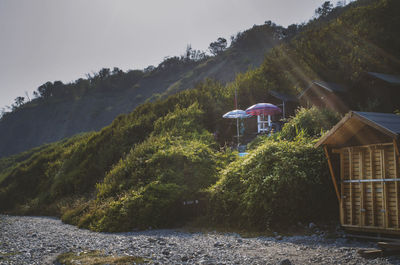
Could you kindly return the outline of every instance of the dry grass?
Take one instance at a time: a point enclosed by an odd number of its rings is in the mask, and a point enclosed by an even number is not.
[[[106,256],[103,252],[99,251],[85,251],[80,253],[76,253],[70,252],[61,254],[57,257],[57,261],[62,264],[67,265],[73,265],[80,264],[91,265],[114,264],[124,265],[125,264],[149,264],[150,261],[140,257],[126,256]]]

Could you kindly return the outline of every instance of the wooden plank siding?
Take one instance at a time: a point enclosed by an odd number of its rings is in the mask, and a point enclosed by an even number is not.
[[[340,188],[340,220],[343,227],[356,228],[367,231],[373,229],[392,233],[400,232],[399,183],[399,155],[394,143],[388,144],[379,144],[354,147],[345,147],[335,150],[340,156],[340,179],[341,183]]]
[[[395,151],[393,155],[394,161],[394,167],[395,176],[396,178],[400,177],[399,174],[399,155],[400,155],[397,142],[395,139],[393,142],[394,147],[394,151]],[[397,181],[395,184],[395,190],[396,196],[395,194],[396,200],[396,222],[397,228],[399,228],[400,230],[400,219],[399,192],[399,184]]]
[[[315,147],[323,146],[327,153],[339,154],[340,162],[332,165],[331,173],[340,172],[339,179],[336,183],[340,190],[340,221],[343,227],[350,230],[381,233],[388,233],[400,235],[400,125],[400,115],[388,113],[364,112],[350,111],[327,133],[321,137],[315,145]]]

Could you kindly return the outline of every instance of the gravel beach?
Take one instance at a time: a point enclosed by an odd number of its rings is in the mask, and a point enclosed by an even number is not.
[[[242,238],[239,234],[203,233],[189,233],[172,230],[153,230],[140,232],[118,233],[101,233],[93,232],[65,224],[56,218],[42,217],[10,216],[0,215],[0,264],[53,264],[56,256],[62,253],[73,251],[77,253],[92,250],[100,250],[111,255],[121,255],[138,256],[152,260],[152,264],[294,264],[400,264],[400,257],[392,257],[372,259],[364,259],[358,255],[356,250],[375,247],[372,243],[349,240],[343,238],[335,239],[327,239],[320,235],[283,237],[278,239],[273,237]]]

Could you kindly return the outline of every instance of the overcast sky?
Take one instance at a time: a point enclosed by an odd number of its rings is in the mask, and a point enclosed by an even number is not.
[[[160,0],[7,0],[0,0],[0,109],[6,105],[11,105],[17,96],[25,96],[25,90],[31,96],[38,86],[48,81],[60,80],[66,83],[84,77],[86,73],[98,72],[103,67],[118,67],[124,70],[133,69],[142,69],[149,65],[157,65],[165,56],[182,55],[188,43],[195,49],[206,50],[210,42],[220,37],[227,38],[256,24],[263,24],[267,19],[284,26],[294,23],[307,22],[314,14],[314,10],[326,0]]]

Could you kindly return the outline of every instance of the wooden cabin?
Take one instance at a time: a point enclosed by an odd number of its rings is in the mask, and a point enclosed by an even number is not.
[[[332,179],[340,206],[340,222],[343,227],[348,230],[400,235],[400,219],[399,196],[400,191],[399,154],[400,115],[383,113],[361,112],[355,112],[351,111],[325,135],[317,142],[316,147],[323,146],[327,158]]]
[[[345,113],[349,110],[347,102],[348,92],[346,88],[340,84],[324,82],[325,81],[313,81],[308,88],[303,91],[298,97],[300,104],[307,107],[315,106],[319,108],[327,108],[341,113]]]

